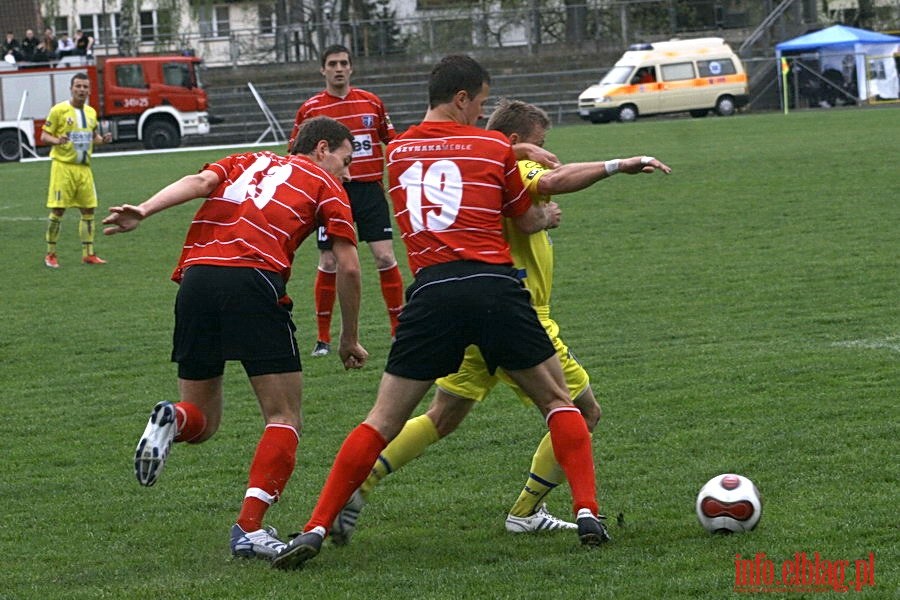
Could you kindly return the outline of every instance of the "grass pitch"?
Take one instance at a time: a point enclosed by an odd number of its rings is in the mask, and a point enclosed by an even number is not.
[[[239,365],[226,370],[226,417],[216,438],[199,446],[177,445],[157,486],[143,489],[134,480],[130,459],[151,407],[160,399],[176,400],[175,367],[168,362],[175,285],[168,280],[196,202],[156,215],[133,234],[97,239],[97,251],[109,265],[81,266],[75,211],[67,212],[59,245],[60,270],[42,267],[48,162],[0,165],[6,195],[0,204],[2,307],[0,360],[4,413],[0,430],[3,577],[0,598],[317,598],[722,598],[734,593],[736,556],[772,561],[779,579],[783,564],[801,554],[850,563],[874,556],[874,585],[863,588],[866,597],[897,597],[898,399],[900,395],[900,215],[898,173],[900,110],[889,108],[699,119],[643,120],[630,125],[578,126],[552,130],[547,143],[566,163],[652,153],[675,169],[671,176],[617,176],[581,193],[559,197],[564,223],[554,234],[558,262],[553,311],[566,340],[589,370],[605,413],[594,439],[602,511],[624,515],[625,526],[611,525],[612,544],[586,552],[569,533],[517,537],[504,531],[503,520],[525,478],[533,449],[545,430],[540,417],[499,388],[457,432],[382,484],[372,495],[350,547],[329,546],[301,572],[276,572],[261,562],[231,560],[227,537],[243,496],[247,468],[263,424]],[[369,252],[363,248],[364,292],[362,335],[372,360],[362,372],[344,373],[335,358],[310,359],[315,335],[312,286],[317,254],[311,239],[299,253],[291,284],[305,373],[305,427],[294,477],[267,520],[286,534],[305,523],[339,444],[370,408],[388,347],[388,326]],[[102,206],[140,202],[163,185],[225,154],[224,150],[126,157],[97,157],[94,169]],[[707,478],[732,471],[754,479],[764,498],[764,514],[756,531],[722,538],[705,534],[692,513],[695,494]],[[567,517],[571,498],[565,486],[549,496],[550,511]]]

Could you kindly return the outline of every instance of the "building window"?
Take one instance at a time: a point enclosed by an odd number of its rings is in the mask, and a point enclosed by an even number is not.
[[[157,42],[162,40],[171,36],[172,32],[172,23],[170,11],[164,10],[140,11],[140,38],[141,42]]]
[[[275,33],[277,22],[275,7],[270,4],[260,4],[258,7],[258,21],[260,34],[265,35],[272,35]]]
[[[229,6],[205,6],[200,8],[199,13],[199,23],[200,35],[205,38],[228,37],[230,33]]]
[[[72,33],[69,30],[69,24],[68,17],[55,17],[52,24],[57,40],[62,33],[69,34],[71,37]]]
[[[87,35],[94,37],[95,41],[95,45],[102,46],[116,45],[120,34],[119,27],[120,13],[107,13],[105,14],[83,14],[79,16],[80,29]]]

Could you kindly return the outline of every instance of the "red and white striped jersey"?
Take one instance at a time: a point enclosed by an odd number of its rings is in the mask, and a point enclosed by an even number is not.
[[[401,238],[406,245],[410,268],[414,274],[425,266],[459,260],[470,260],[496,264],[513,264],[508,245],[503,236],[502,218],[520,215],[530,209],[531,201],[525,191],[510,143],[503,134],[453,122],[425,122],[411,128],[389,144],[387,150],[389,189]]]
[[[337,179],[304,156],[280,156],[267,151],[233,155],[202,167],[219,175],[220,184],[201,205],[191,223],[179,262],[172,276],[173,280],[180,281],[184,269],[195,264],[253,267],[278,272],[288,281],[295,251],[302,241],[319,226],[324,226],[328,235],[344,238],[356,244],[356,238],[349,202],[343,187]]]
[[[382,143],[387,144],[395,137],[396,132],[384,105],[378,96],[362,89],[350,88],[348,94],[342,98],[323,91],[303,103],[298,110],[288,144],[288,152],[292,146],[301,124],[307,119],[324,116],[337,120],[349,128],[354,137],[352,161],[348,172],[352,181],[381,181],[384,169]]]

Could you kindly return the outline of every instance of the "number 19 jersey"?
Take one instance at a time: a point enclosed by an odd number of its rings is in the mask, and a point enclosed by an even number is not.
[[[425,122],[411,128],[387,146],[389,189],[401,238],[406,246],[410,268],[414,274],[426,266],[460,260],[478,261],[493,264],[512,264],[508,242],[503,237],[502,217],[513,217],[525,213],[532,203],[525,191],[509,141],[501,133],[452,122]]]

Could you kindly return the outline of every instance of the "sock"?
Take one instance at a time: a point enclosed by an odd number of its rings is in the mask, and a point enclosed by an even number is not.
[[[391,336],[393,339],[397,327],[399,315],[403,307],[404,297],[404,293],[402,277],[396,261],[393,266],[387,268],[379,271],[381,289],[390,320]]]
[[[327,272],[319,269],[316,277],[314,288],[315,307],[316,311],[318,331],[317,337],[318,341],[331,342],[330,330],[333,308],[335,303],[336,293],[336,272]]]
[[[48,224],[45,239],[47,246],[47,254],[56,254],[56,247],[60,232],[62,220],[62,217],[51,212],[48,218]]]
[[[93,246],[94,242],[94,215],[82,215],[79,225],[79,234],[82,244],[82,256],[85,257],[94,254],[94,250]]]
[[[511,515],[518,517],[526,517],[535,513],[538,506],[546,495],[565,480],[565,475],[554,454],[550,433],[548,432],[540,442],[533,456],[529,476],[523,489],[510,511]]]
[[[279,500],[280,495],[291,476],[295,466],[299,435],[296,429],[288,425],[280,424],[267,425],[259,442],[250,468],[248,485],[237,523],[245,532],[251,532],[262,528],[263,517],[270,506]]]
[[[178,432],[174,440],[176,442],[184,442],[191,443],[203,433],[207,424],[207,420],[205,415],[201,409],[196,405],[188,402],[179,402],[174,405],[176,410],[176,428]]]
[[[588,508],[594,515],[598,515],[595,475],[590,433],[582,416],[576,407],[572,406],[551,410],[547,417],[554,454],[565,473],[573,496],[573,512],[577,514],[579,509]]]
[[[439,434],[433,422],[427,415],[423,414],[418,417],[408,420],[401,431],[379,455],[369,475],[360,488],[361,493],[365,498],[380,480],[422,454],[428,446],[439,440]]]
[[[366,423],[362,423],[348,435],[336,457],[311,517],[302,531],[307,532],[318,526],[329,529],[338,514],[352,494],[364,481],[381,451],[388,445],[379,432]]]

